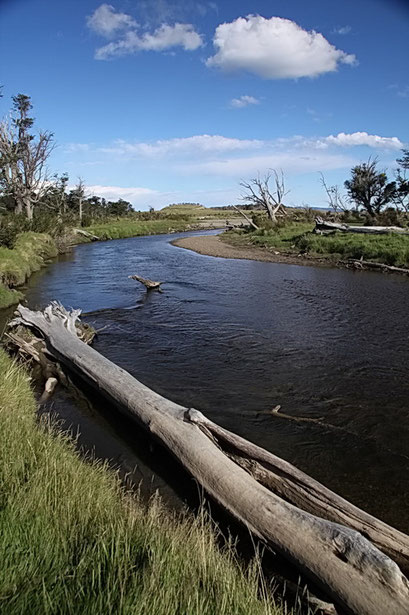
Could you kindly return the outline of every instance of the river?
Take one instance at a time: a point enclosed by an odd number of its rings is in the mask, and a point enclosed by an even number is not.
[[[79,246],[30,278],[27,296],[30,307],[41,307],[56,298],[66,306],[80,307],[87,313],[86,320],[101,330],[93,347],[153,389],[179,403],[202,410],[211,419],[293,463],[345,497],[399,529],[409,533],[409,478],[408,280],[394,275],[206,257],[171,245],[170,240],[188,233],[93,243]],[[74,401],[62,390],[52,400],[51,410],[80,434],[80,446],[117,466],[136,484],[143,478],[143,491],[149,494],[158,488],[167,502],[183,501],[184,488],[175,483],[168,461],[161,462],[149,443],[101,401]],[[143,287],[127,277],[132,273],[163,281],[163,293],[146,293]],[[321,418],[321,423],[300,423],[272,417],[267,411],[280,404],[282,412],[300,417]]]

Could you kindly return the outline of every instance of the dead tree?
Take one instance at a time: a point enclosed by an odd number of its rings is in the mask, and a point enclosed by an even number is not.
[[[40,132],[37,138],[27,132],[32,125],[34,121],[26,115],[31,107],[29,96],[19,95],[13,99],[15,108],[19,113],[18,119],[5,119],[0,124],[0,180],[4,193],[14,199],[16,213],[25,212],[30,221],[33,217],[34,206],[47,194],[49,187],[49,176],[46,163],[54,147],[52,132]]]
[[[335,213],[344,212],[348,211],[348,207],[346,201],[346,197],[341,194],[339,186],[337,185],[328,186],[325,180],[324,175],[320,171],[321,183],[327,195],[328,204]]]
[[[357,615],[407,615],[409,608],[409,582],[401,571],[409,571],[409,537],[359,509],[280,458],[213,423],[197,410],[181,406],[157,394],[83,342],[78,336],[78,312],[69,313],[58,304],[52,304],[42,312],[35,312],[19,305],[17,318],[11,323],[11,327],[26,326],[41,339],[48,355],[81,377],[109,400],[120,412],[133,419],[166,447],[212,498],[266,544],[284,555],[324,590],[342,612]]]
[[[246,191],[242,196],[242,200],[247,204],[256,208],[260,208],[266,211],[272,223],[276,225],[277,219],[277,214],[280,210],[285,214],[283,202],[284,197],[290,192],[285,189],[285,180],[283,171],[278,172],[275,170],[267,173],[264,178],[257,177],[248,182],[242,181],[239,185]],[[273,174],[275,189],[271,190],[269,184]]]

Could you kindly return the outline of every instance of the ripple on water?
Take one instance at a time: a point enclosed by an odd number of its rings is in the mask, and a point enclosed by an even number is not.
[[[338,270],[208,258],[169,245],[171,235],[81,245],[64,262],[54,264],[34,277],[28,296],[31,305],[44,305],[51,299],[89,311],[88,318],[101,332],[94,347],[154,389],[180,403],[200,408],[214,420],[291,461],[363,507],[407,531],[409,515],[408,478],[409,405],[408,348],[409,333],[408,306],[408,281],[394,276]],[[100,455],[117,457],[123,437],[113,426],[98,429]],[[61,414],[71,415],[84,426],[90,447],[97,432],[92,427],[94,419],[86,418],[65,399],[54,403]],[[288,415],[322,418],[329,427],[291,422],[259,414],[279,404]],[[133,273],[165,281],[162,293],[148,293],[126,277]],[[137,462],[128,445],[121,454],[125,465]]]

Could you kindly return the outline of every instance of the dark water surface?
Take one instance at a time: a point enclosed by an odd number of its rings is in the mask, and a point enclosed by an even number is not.
[[[394,275],[297,266],[207,257],[170,245],[170,240],[180,235],[145,237],[83,245],[32,277],[27,297],[31,307],[45,306],[52,298],[90,313],[85,320],[102,330],[94,347],[156,391],[184,405],[199,408],[214,421],[285,458],[363,508],[407,532],[409,528],[409,398],[408,359],[409,323],[408,280]],[[110,459],[137,482],[143,477],[146,492],[158,487],[166,499],[174,499],[179,487],[168,480],[167,468],[161,467],[145,436],[136,434],[120,417],[112,416],[100,401],[92,405],[74,402],[62,391],[53,401],[55,411],[81,433],[81,443],[100,457]],[[126,277],[133,273],[164,281],[164,293],[145,293],[144,288]],[[283,413],[312,418],[321,417],[325,425],[293,422],[269,416],[266,411],[279,404]]]

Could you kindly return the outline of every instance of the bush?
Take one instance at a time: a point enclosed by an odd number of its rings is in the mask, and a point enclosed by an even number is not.
[[[10,249],[14,247],[18,233],[24,232],[29,230],[30,226],[29,222],[24,215],[7,214],[0,217],[0,245]]]

